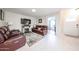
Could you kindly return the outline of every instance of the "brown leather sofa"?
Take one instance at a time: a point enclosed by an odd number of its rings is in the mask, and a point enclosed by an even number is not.
[[[37,26],[32,28],[32,32],[34,32],[38,34],[43,35],[43,36],[47,34],[47,26],[43,25],[35,25]]]
[[[21,31],[17,30],[11,30],[6,26],[2,26],[4,27],[0,27],[0,51],[12,51],[16,50],[21,47],[25,45],[26,41],[26,39],[24,35],[19,32]]]

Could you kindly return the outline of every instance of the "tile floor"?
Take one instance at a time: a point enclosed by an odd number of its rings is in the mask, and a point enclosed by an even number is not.
[[[59,36],[55,35],[55,33],[51,30],[49,30],[47,35],[46,35],[39,41],[30,47],[29,47],[26,42],[26,45],[17,50],[18,51],[74,51],[77,50],[75,51],[79,50],[79,38],[76,38],[63,35],[63,34]]]

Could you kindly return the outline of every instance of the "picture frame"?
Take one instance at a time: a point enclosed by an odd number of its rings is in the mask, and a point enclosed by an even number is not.
[[[38,22],[41,23],[42,23],[42,19],[39,19]]]
[[[4,13],[2,9],[0,9],[0,20],[4,20]]]

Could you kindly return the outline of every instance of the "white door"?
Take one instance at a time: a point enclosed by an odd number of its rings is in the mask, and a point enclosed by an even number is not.
[[[70,10],[67,15],[66,19],[64,23],[64,33],[71,36],[75,36],[78,37],[79,35],[79,27],[78,16],[76,12],[76,10]]]

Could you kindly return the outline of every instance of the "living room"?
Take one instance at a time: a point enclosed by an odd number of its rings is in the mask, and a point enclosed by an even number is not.
[[[0,0],[0,58],[3,59],[79,59],[79,27],[79,0]]]
[[[53,14],[51,13],[56,13],[55,14],[60,10],[58,9],[57,8],[55,12],[55,10],[52,12],[52,10],[54,9],[49,8],[50,9],[47,8],[43,9],[45,8],[40,9],[42,8],[2,8],[1,10],[0,8],[1,14],[0,27],[4,26],[8,26],[10,30],[18,30],[23,34],[28,37],[27,41],[30,39],[28,38],[35,35],[35,38],[33,37],[31,37],[35,39],[37,40],[34,42],[41,40],[43,36],[47,34],[48,28],[48,19],[46,19],[50,16],[53,16]],[[40,27],[39,29],[39,30],[40,30],[40,28],[42,28],[42,31],[40,31],[39,32],[37,28],[36,30],[35,27]],[[38,33],[36,34],[34,34],[30,32],[33,32]],[[37,36],[41,38],[36,39],[37,37]],[[31,23],[28,23],[28,21],[29,19],[30,21],[29,22]],[[4,51],[6,48],[3,48]],[[30,47],[32,44],[29,45],[29,46]],[[41,35],[37,35],[37,34],[39,34]],[[29,11],[29,15],[28,13]],[[45,13],[42,13],[43,12]],[[29,35],[31,36],[28,36]],[[2,50],[2,47],[1,48]]]
[[[78,38],[76,37],[79,37],[78,34],[77,28],[76,30],[71,27],[72,25],[73,27],[74,22],[73,24],[69,22],[71,22],[71,17],[72,17],[72,21],[74,21],[73,19],[75,19],[76,15],[75,17],[73,16],[75,14],[73,7],[72,9],[66,8],[2,8],[1,10],[0,8],[1,12],[0,25],[1,29],[0,31],[2,31],[3,28],[5,31],[4,27],[1,26],[7,26],[10,28],[8,29],[12,31],[9,31],[14,33],[14,35],[16,35],[14,36],[10,36],[13,37],[14,37],[16,38],[13,39],[16,40],[14,43],[8,40],[10,39],[11,41],[11,38],[8,38],[9,39],[5,41],[3,42],[2,40],[0,43],[2,43],[0,47],[0,50],[3,51],[7,50],[11,51],[9,50],[14,51],[12,50],[21,51],[27,51],[31,50],[30,51],[34,50],[35,51],[40,50],[38,51],[42,50],[40,51],[47,50],[45,51],[50,50],[48,51],[53,50],[78,50],[77,46],[76,48],[73,48],[77,45],[74,43],[79,42],[79,40],[77,40]],[[68,22],[65,21],[66,18]],[[18,32],[18,36],[15,34],[17,34]],[[71,12],[73,15],[70,14]],[[2,36],[5,37],[6,39],[6,36]],[[8,34],[11,35],[11,34],[12,33]],[[20,40],[20,41],[18,40],[19,38]],[[74,9],[77,10],[79,9]],[[21,34],[22,36],[19,35]],[[70,41],[68,40],[71,39]],[[3,33],[0,34],[1,35]],[[16,37],[16,36],[17,36],[17,39]],[[21,40],[21,44],[20,42]],[[71,42],[72,40],[72,44]],[[73,47],[72,45],[73,43]],[[77,25],[78,27],[78,24]],[[18,44],[15,44],[16,43]],[[69,47],[70,46],[72,47]]]

